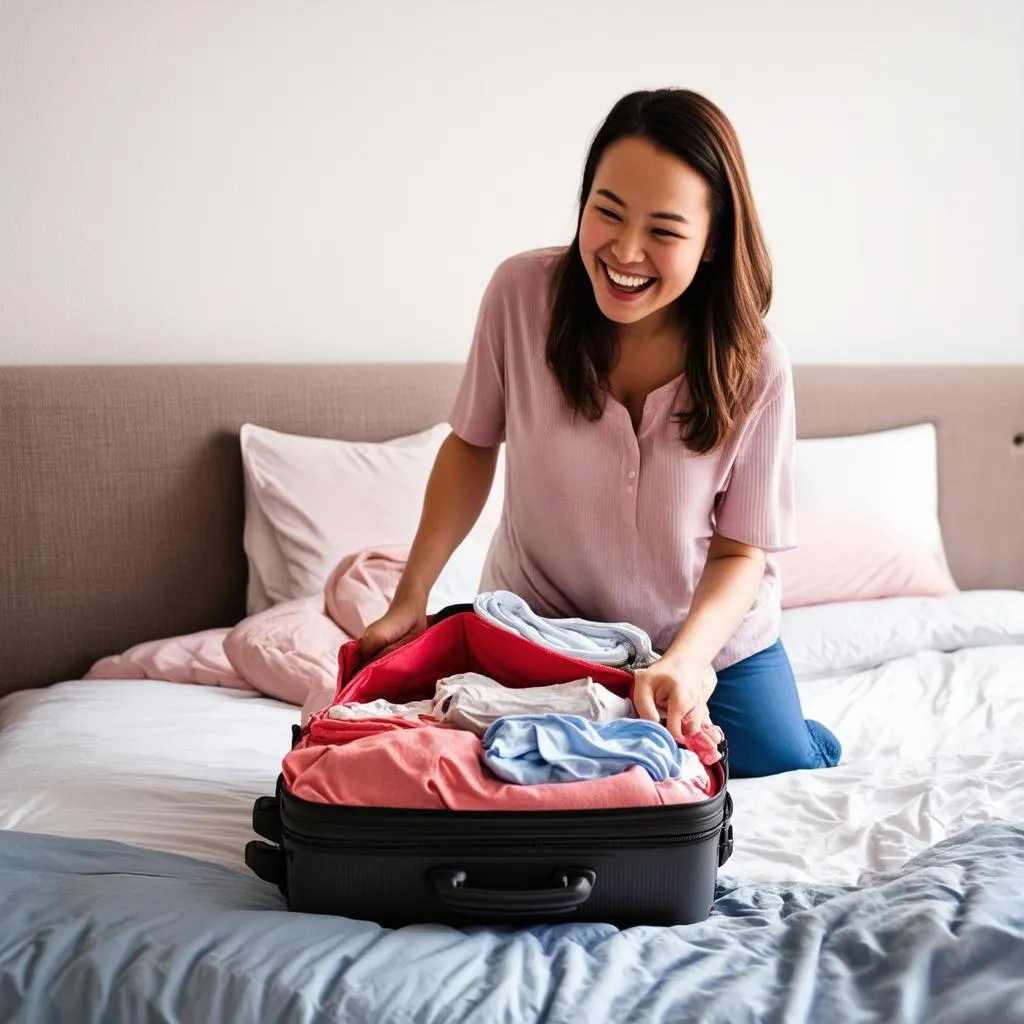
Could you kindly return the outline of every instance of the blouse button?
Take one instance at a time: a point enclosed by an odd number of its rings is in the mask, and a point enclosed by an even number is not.
[[[632,470],[630,470],[627,474],[628,479],[634,479],[636,476],[636,472]]]

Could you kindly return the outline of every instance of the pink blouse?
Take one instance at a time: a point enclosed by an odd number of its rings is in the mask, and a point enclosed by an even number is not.
[[[561,248],[519,254],[500,265],[486,290],[464,376],[449,420],[455,433],[472,446],[506,445],[505,503],[501,521],[488,555],[481,585],[483,590],[504,589],[520,594],[539,615],[630,622],[648,631],[657,649],[667,649],[685,620],[705,563],[713,533],[772,552],[794,547],[793,478],[795,423],[791,368],[786,350],[772,337],[766,347],[753,408],[727,442],[712,454],[696,455],[682,444],[673,412],[685,397],[684,375],[648,394],[636,432],[627,409],[609,395],[603,416],[594,423],[572,414],[545,359],[549,281]],[[713,664],[718,670],[769,647],[779,637],[780,587],[775,560],[770,555],[756,602]]]

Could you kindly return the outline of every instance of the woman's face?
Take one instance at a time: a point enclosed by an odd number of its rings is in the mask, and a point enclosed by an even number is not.
[[[636,324],[667,309],[689,286],[707,253],[710,224],[710,191],[706,182],[691,166],[642,138],[626,137],[609,146],[600,161],[583,212],[579,236],[579,251],[591,281],[599,308],[610,320],[624,325]]]

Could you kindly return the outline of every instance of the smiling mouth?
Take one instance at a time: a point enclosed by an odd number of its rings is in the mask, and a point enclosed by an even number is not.
[[[608,266],[604,261],[599,259],[606,278],[612,287],[614,291],[628,295],[637,295],[647,290],[657,281],[657,277],[652,277],[637,275],[622,274]]]

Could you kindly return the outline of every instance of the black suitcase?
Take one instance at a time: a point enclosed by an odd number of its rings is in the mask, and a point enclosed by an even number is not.
[[[332,806],[297,799],[279,781],[276,796],[258,798],[253,811],[253,830],[269,842],[252,841],[246,847],[246,863],[258,876],[279,886],[292,911],[333,914],[395,926],[427,922],[452,924],[598,921],[623,927],[644,924],[677,925],[705,920],[714,899],[717,871],[732,853],[731,798],[726,789],[724,761],[710,768],[723,786],[715,797],[697,804],[593,811],[440,811]]]
[[[697,803],[621,809],[546,811],[460,811],[338,806],[307,801],[291,794],[280,776],[275,796],[259,797],[253,809],[253,829],[264,841],[251,841],[244,852],[247,865],[258,877],[278,885],[292,911],[332,914],[395,926],[419,923],[475,924],[592,921],[624,926],[685,924],[705,920],[713,903],[717,872],[733,851],[732,802],[728,790],[727,752],[723,743],[723,759],[708,769],[718,783],[715,796]],[[487,640],[515,658],[516,645],[531,643],[500,630]],[[303,733],[294,727],[293,747]]]

